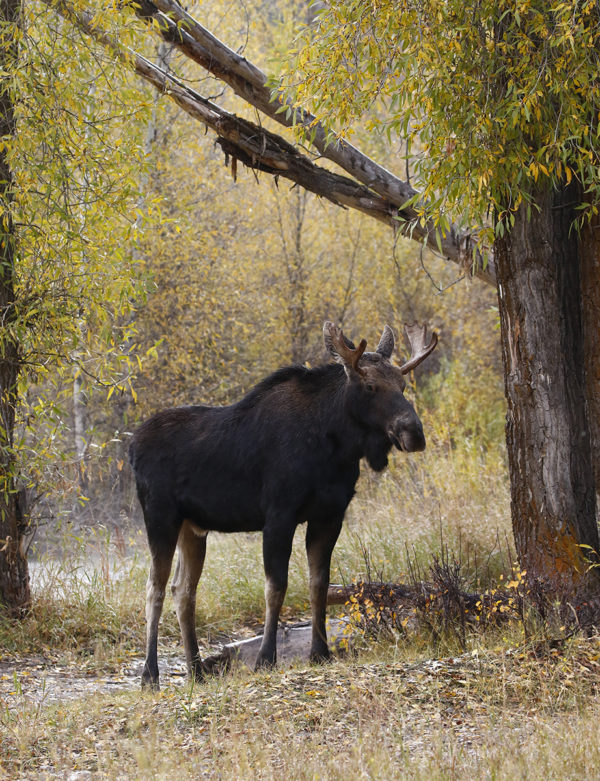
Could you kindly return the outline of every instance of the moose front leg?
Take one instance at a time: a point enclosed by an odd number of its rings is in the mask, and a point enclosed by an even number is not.
[[[326,615],[327,595],[330,578],[330,572],[331,556],[342,526],[342,519],[326,523],[309,522],[306,537],[306,544],[310,581],[310,592],[312,619],[312,640],[310,656],[311,661],[318,662],[329,659],[330,655],[327,641],[326,628]]]
[[[276,651],[278,620],[287,588],[289,562],[295,528],[295,523],[288,526],[271,528],[267,525],[263,532],[263,556],[266,581],[265,586],[266,613],[263,638],[256,662],[255,668],[270,667],[275,665],[277,657]]]

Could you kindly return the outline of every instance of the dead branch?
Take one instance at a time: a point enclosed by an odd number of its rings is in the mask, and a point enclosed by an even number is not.
[[[135,4],[136,13],[146,21],[154,21],[151,27],[167,41],[177,46],[182,53],[231,86],[238,95],[271,118],[286,126],[298,123],[311,129],[308,138],[322,156],[334,161],[359,181],[339,175],[318,166],[278,135],[229,113],[120,43],[100,27],[91,13],[76,10],[67,0],[43,0],[51,7],[88,35],[94,38],[156,88],[168,96],[195,119],[202,122],[219,136],[219,143],[227,154],[254,169],[286,178],[340,206],[353,208],[389,225],[415,240],[424,241],[434,250],[439,249],[435,231],[431,222],[419,222],[414,207],[405,208],[406,201],[417,194],[415,190],[346,142],[337,140],[308,113],[283,104],[280,97],[273,98],[264,73],[254,65],[230,50],[172,0],[142,1]],[[440,238],[441,251],[446,257],[464,267],[470,267],[472,260],[472,232],[460,232],[452,225],[446,236]],[[474,274],[488,283],[495,284],[495,270],[491,258],[484,269],[482,259],[478,257]]]
[[[443,585],[423,581],[412,584],[403,584],[379,582],[358,582],[348,586],[338,585],[330,585],[326,603],[330,605],[355,603],[361,606],[370,605],[377,609],[392,610],[399,615],[426,608],[433,610],[447,606],[448,596],[455,602],[468,622],[478,622],[482,616],[488,616],[493,612],[495,619],[515,617],[518,608],[514,592],[498,591],[479,593],[468,592],[457,588],[450,589]]]
[[[285,178],[339,206],[353,208],[397,229],[401,225],[397,218],[408,219],[397,207],[356,181],[318,166],[283,138],[249,121],[232,114],[204,97],[171,74],[164,71],[139,54],[122,45],[98,25],[90,13],[77,11],[67,0],[47,0],[58,12],[81,30],[101,43],[115,56],[158,90],[169,97],[188,114],[214,131],[218,137],[217,141],[227,155],[242,162],[250,168]],[[424,237],[423,230],[415,230],[412,235]]]
[[[472,263],[473,231],[461,231],[452,223],[446,235],[436,238],[436,229],[430,220],[421,225],[416,208],[405,206],[408,201],[418,196],[417,191],[343,139],[337,138],[311,114],[300,107],[296,107],[268,85],[267,75],[245,58],[239,56],[215,37],[174,0],[136,0],[133,6],[139,17],[147,21],[153,21],[152,30],[218,79],[228,84],[235,93],[264,114],[286,127],[298,126],[306,129],[305,140],[318,151],[320,155],[334,162],[353,177],[399,210],[403,220],[411,225],[404,230],[406,235],[425,242],[435,251],[441,251],[444,256],[466,268],[470,268]],[[475,275],[489,283],[495,284],[495,271],[491,257],[485,269],[483,258],[477,253]]]

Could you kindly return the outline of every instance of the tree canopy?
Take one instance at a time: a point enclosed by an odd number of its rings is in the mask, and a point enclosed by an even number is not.
[[[433,319],[445,329],[446,358],[438,364],[441,376],[429,382],[429,399],[465,434],[488,425],[469,395],[476,387],[493,399],[492,429],[498,425],[497,384],[492,371],[495,315],[488,293],[473,296],[463,285],[432,303],[427,257],[398,240],[404,231],[466,267],[476,257],[475,272],[489,282],[497,278],[495,259],[482,269],[470,236],[478,228],[480,244],[503,258],[499,303],[507,380],[521,385],[511,390],[518,448],[529,422],[548,406],[545,386],[562,389],[567,423],[561,453],[572,453],[577,442],[586,498],[594,494],[589,472],[589,441],[579,436],[587,409],[583,383],[594,354],[583,372],[579,257],[568,280],[560,272],[561,259],[577,255],[576,243],[565,229],[576,217],[595,216],[597,181],[596,13],[590,4],[461,5],[457,3],[336,3],[305,24],[285,77],[266,84],[264,72],[222,43],[173,0],[112,7],[46,0],[28,5],[18,32],[20,65],[10,73],[19,131],[5,139],[17,185],[11,213],[18,217],[14,338],[24,359],[19,366],[19,386],[8,389],[20,413],[17,426],[21,467],[28,447],[38,455],[18,477],[32,488],[46,483],[40,473],[51,461],[40,440],[45,434],[55,457],[69,460],[75,439],[75,461],[89,463],[89,447],[115,442],[113,462],[97,471],[120,485],[126,459],[123,432],[137,415],[170,403],[229,400],[279,362],[320,358],[312,325],[332,316],[363,333],[373,320]],[[226,17],[209,1],[198,10],[230,40],[246,42],[249,19],[255,56],[266,59],[295,25],[281,8],[253,3],[248,18]],[[553,502],[554,471],[542,471],[534,511],[520,514],[522,554],[530,543],[529,531],[546,526],[550,540],[567,517],[561,506],[549,520],[536,516]],[[565,334],[550,333],[518,293],[536,278],[546,280],[551,323],[565,324]],[[281,186],[284,179],[377,220],[345,217],[342,227],[319,200]],[[241,160],[257,174],[235,185],[217,173],[224,152],[235,182]],[[383,156],[389,169],[408,170],[406,182],[339,137],[351,132],[372,156]],[[541,431],[534,447],[527,449],[532,475],[547,454],[548,437]],[[275,123],[299,127],[317,155],[293,145],[289,130],[274,132]],[[534,234],[557,251],[551,256],[525,252]],[[220,151],[197,133],[198,119],[217,134]],[[441,289],[456,282],[456,274],[437,266]],[[140,396],[137,409],[128,398],[134,372]],[[550,544],[541,567],[548,569],[560,554]],[[592,539],[576,528],[568,539],[576,546]],[[259,171],[274,175],[276,186],[260,187]],[[563,352],[570,354],[573,366],[546,360]],[[383,240],[379,223],[401,228]],[[501,290],[516,290],[510,313]],[[518,455],[510,451],[512,473],[519,479]],[[592,530],[593,501],[586,500],[586,517]],[[561,198],[540,197],[552,184]],[[81,63],[77,75],[67,78],[73,60]],[[529,217],[543,212],[535,233]],[[521,402],[531,390],[533,399],[526,411]],[[150,96],[138,77],[158,90]],[[569,491],[582,493],[576,476]],[[285,90],[295,89],[295,106]],[[456,441],[445,425],[443,437]]]
[[[600,28],[596,2],[547,2],[536,0],[465,2],[461,0],[407,0],[397,1],[344,0],[322,7],[314,24],[302,31],[281,88],[293,90],[298,101],[310,107],[317,117],[333,120],[338,132],[349,133],[358,120],[368,129],[381,129],[407,139],[410,163],[420,195],[417,200],[431,212],[443,229],[449,214],[464,225],[488,226],[490,209],[497,215],[496,232],[502,232],[523,199],[532,203],[531,190],[545,178],[551,186],[576,177],[586,196],[580,205],[581,215],[595,211],[600,194],[599,145],[600,77]],[[492,226],[483,231],[484,241],[493,241]],[[379,100],[385,105],[382,110],[372,110]]]
[[[25,359],[20,375],[20,398],[17,424],[19,481],[35,496],[56,488],[69,497],[73,462],[84,462],[87,479],[83,495],[93,498],[122,479],[127,441],[117,442],[133,420],[162,406],[197,401],[229,402],[276,365],[292,360],[320,361],[321,322],[329,316],[367,334],[373,320],[424,317],[449,328],[456,310],[468,311],[487,328],[494,318],[488,295],[474,301],[465,287],[434,304],[436,291],[425,272],[404,276],[400,271],[416,252],[369,220],[329,208],[312,196],[241,175],[236,183],[223,167],[223,152],[198,129],[197,118],[169,100],[169,94],[148,89],[131,69],[134,47],[148,68],[173,79],[164,83],[190,96],[198,85],[198,66],[174,44],[165,43],[159,23],[150,28],[128,7],[95,9],[94,3],[75,3],[75,24],[33,2],[21,22],[19,68],[11,82],[17,105],[19,133],[10,142],[16,184],[20,250],[17,258],[20,341]],[[250,18],[252,55],[264,61],[293,27],[282,6],[275,15],[256,2],[248,19],[223,18],[217,3],[203,6],[204,20],[227,40],[245,41]],[[228,111],[250,116],[245,101],[205,76],[201,88]],[[452,351],[472,338],[459,327],[454,338],[448,333],[448,371],[454,373]],[[437,265],[434,274],[441,288],[457,280],[456,271]],[[490,377],[489,360],[472,355],[479,383]],[[85,426],[84,442],[73,448],[79,425]],[[460,405],[470,405],[466,387],[460,388]],[[497,419],[498,386],[496,382],[492,418]],[[80,63],[76,74],[70,74],[73,61]],[[374,139],[374,150],[387,144]],[[86,419],[77,424],[76,410]]]

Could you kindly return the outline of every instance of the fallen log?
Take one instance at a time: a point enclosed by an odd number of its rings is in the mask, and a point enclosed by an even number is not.
[[[523,595],[518,588],[509,590],[492,589],[481,593],[464,591],[455,582],[439,583],[422,581],[411,584],[361,581],[350,585],[331,584],[328,588],[327,605],[354,604],[371,618],[375,616],[378,624],[383,618],[392,616],[392,624],[397,625],[397,619],[416,613],[440,614],[446,621],[455,618],[471,623],[502,620],[521,617],[523,607]]]
[[[456,621],[463,625],[505,620],[519,616],[519,597],[513,592],[493,590],[485,593],[467,592],[457,588],[455,583],[443,585],[425,581],[412,584],[361,581],[350,585],[333,584],[329,586],[327,605],[354,604],[359,608],[360,620],[355,624],[355,618],[329,619],[328,633],[332,649],[338,651],[347,647],[352,627],[362,636],[365,632],[406,627],[405,617],[411,617],[417,622],[419,616],[429,624],[434,617],[440,617],[442,623]],[[234,660],[253,667],[263,635],[229,643],[202,661],[205,674],[219,673],[229,668]],[[297,658],[308,657],[311,638],[310,621],[294,625],[281,625],[278,631],[278,654],[285,663]]]
[[[369,600],[375,604],[384,602],[411,603],[415,605],[420,601],[437,597],[441,594],[440,587],[432,583],[420,582],[413,585],[378,582],[365,582],[361,581],[348,586],[333,584],[329,586],[327,601],[328,605],[345,604],[353,599],[363,603]],[[484,595],[477,593],[470,593],[461,591],[457,594],[462,599],[466,608],[473,609],[480,603]]]

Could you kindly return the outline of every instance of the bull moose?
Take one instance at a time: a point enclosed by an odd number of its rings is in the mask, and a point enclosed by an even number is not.
[[[359,464],[363,456],[374,470],[384,470],[393,446],[406,453],[425,449],[424,431],[412,404],[404,398],[405,375],[424,360],[438,344],[435,331],[428,340],[427,327],[414,324],[405,328],[413,354],[400,368],[390,362],[395,341],[392,329],[386,325],[375,352],[367,352],[364,338],[357,347],[330,321],[323,326],[324,344],[336,362],[314,368],[296,365],[278,370],[257,385],[237,403],[225,407],[192,406],[163,410],[142,424],[133,435],[130,456],[152,556],[146,599],[147,643],[142,685],[158,686],[157,638],[159,621],[175,548],[179,552],[172,588],[189,673],[199,679],[203,671],[195,628],[196,589],[203,567],[208,532],[263,532],[266,610],[264,634],[256,663],[258,668],[276,663],[276,640],[278,620],[287,585],[289,560],[296,526],[306,521],[306,546],[309,569],[312,622],[311,660],[317,661],[329,658],[325,620],[331,556],[359,475]]]

